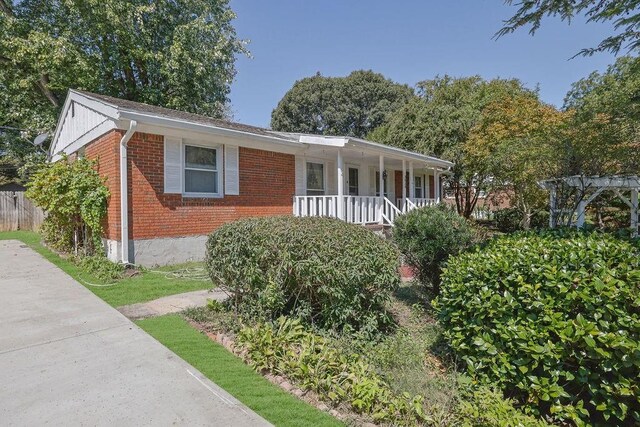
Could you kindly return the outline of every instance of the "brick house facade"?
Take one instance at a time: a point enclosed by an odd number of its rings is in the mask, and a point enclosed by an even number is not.
[[[57,160],[64,154],[96,159],[98,172],[105,178],[110,194],[104,226],[105,251],[112,260],[147,265],[157,265],[203,259],[206,236],[225,223],[247,217],[282,215],[332,216],[360,224],[391,222],[399,210],[395,201],[403,196],[403,169],[412,182],[405,180],[406,196],[418,204],[436,202],[439,190],[433,186],[434,178],[452,165],[442,160],[366,141],[343,137],[324,137],[283,133],[79,91],[70,91],[62,111],[51,148],[52,160]],[[384,177],[385,194],[381,195],[379,189]]]

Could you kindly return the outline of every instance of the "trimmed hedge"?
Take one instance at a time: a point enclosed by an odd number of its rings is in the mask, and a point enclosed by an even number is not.
[[[405,258],[405,262],[418,271],[420,281],[425,284],[431,285],[436,293],[438,292],[442,265],[450,255],[454,255],[471,246],[476,241],[476,232],[470,222],[442,204],[416,209],[402,215],[397,218],[393,232],[393,238]]]
[[[450,259],[443,275],[441,294],[434,304],[450,345],[466,363],[469,374],[481,383],[496,384],[534,413],[553,416],[558,420],[570,420],[578,424],[611,425],[640,423],[640,258],[640,251],[629,243],[607,235],[571,233],[564,235],[548,233],[521,233],[496,239],[481,249]]]
[[[213,284],[233,295],[232,302],[236,310],[250,317],[273,320],[282,315],[297,317],[321,328],[347,331],[358,330],[373,332],[391,321],[384,308],[392,292],[400,283],[398,271],[399,255],[395,247],[363,227],[327,218],[270,217],[246,219],[224,225],[210,235],[207,244],[206,265]]]

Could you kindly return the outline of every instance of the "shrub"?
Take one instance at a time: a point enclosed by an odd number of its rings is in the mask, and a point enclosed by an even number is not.
[[[507,233],[523,230],[523,226],[522,224],[524,213],[516,207],[511,207],[498,210],[495,214],[496,227],[501,231]],[[539,229],[547,227],[549,217],[548,212],[540,211],[536,211],[531,216],[529,225],[531,229]]]
[[[461,400],[456,411],[463,427],[544,427],[549,425],[545,422],[534,418],[525,414],[516,408],[511,400],[502,398],[501,393],[488,387],[477,387],[477,389],[468,391],[468,396]]]
[[[97,248],[101,248],[102,226],[101,221],[106,213],[109,190],[104,184],[104,180],[95,169],[96,162],[83,158],[70,162],[65,158],[55,163],[42,165],[32,177],[28,185],[27,196],[46,211],[47,215],[42,230],[44,239],[56,249],[66,251],[74,249],[76,254],[81,246],[85,253],[91,254]]]
[[[496,384],[535,413],[550,414],[560,420],[571,420],[576,423],[613,424],[640,422],[640,346],[640,251],[630,244],[607,235],[568,233],[556,234],[548,233],[521,233],[503,237],[489,243],[485,248],[450,259],[443,275],[442,292],[434,304],[449,343],[466,364],[469,374],[481,383]]]
[[[122,278],[125,269],[124,265],[112,262],[105,256],[101,254],[79,257],[76,260],[77,265],[88,274],[90,274],[104,282],[109,282],[118,280]]]
[[[472,245],[476,236],[474,229],[468,221],[443,205],[432,207],[425,207],[416,209],[398,217],[393,232],[393,238],[405,258],[405,262],[417,269],[421,282],[431,284],[437,294],[440,281],[441,268],[443,264],[450,255],[456,254]]]
[[[399,285],[398,267],[399,255],[393,246],[363,227],[328,218],[271,217],[247,219],[227,224],[211,234],[207,243],[206,266],[213,283],[232,295],[235,308],[246,315],[266,319],[274,319],[283,314],[291,315],[323,328],[341,330],[361,329],[372,332],[390,321],[384,309],[392,290]]]

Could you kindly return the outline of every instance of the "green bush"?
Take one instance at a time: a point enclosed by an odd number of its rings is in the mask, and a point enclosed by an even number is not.
[[[468,373],[481,383],[496,384],[534,413],[554,416],[557,420],[570,420],[578,424],[606,425],[640,423],[640,265],[640,251],[629,243],[607,235],[547,232],[514,234],[492,241],[484,248],[450,259],[443,275],[442,292],[434,304],[449,343],[466,364]]]
[[[511,400],[503,398],[500,392],[493,390],[488,387],[479,387],[476,389],[468,392],[468,396],[462,399],[459,404],[456,411],[460,421],[460,425],[466,427],[544,427],[549,425],[545,422],[534,418],[525,414],[516,408]]]
[[[96,255],[77,257],[75,261],[78,266],[87,273],[90,274],[104,282],[109,282],[116,281],[122,278],[125,268],[123,264],[119,264],[112,262],[105,256],[101,254],[96,254]]]
[[[31,176],[26,194],[33,202],[48,212],[41,230],[45,241],[58,250],[69,251],[73,249],[75,253],[92,254],[97,250],[102,249],[102,220],[106,214],[109,191],[105,184],[105,180],[96,170],[97,162],[83,158],[70,162],[66,157],[57,162],[44,164]]]
[[[282,315],[290,315],[322,328],[340,330],[360,330],[373,332],[389,322],[390,318],[384,309],[392,291],[399,285],[398,265],[399,255],[393,246],[363,227],[328,218],[271,217],[247,219],[227,224],[211,234],[207,243],[206,266],[213,283],[231,294],[235,309],[251,317],[274,319]]]
[[[495,220],[497,228],[501,231],[507,233],[523,230],[523,212],[519,209],[515,207],[499,209],[495,214]],[[547,227],[549,218],[548,212],[536,211],[531,215],[529,227],[532,229],[541,229]]]
[[[449,256],[460,252],[473,244],[476,237],[474,229],[468,221],[443,205],[419,208],[398,217],[393,232],[393,238],[403,255],[407,264],[417,269],[421,282],[432,285],[437,294],[439,288],[441,268]]]

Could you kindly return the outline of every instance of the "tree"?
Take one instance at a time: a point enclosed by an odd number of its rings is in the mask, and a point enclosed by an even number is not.
[[[355,71],[345,77],[324,77],[319,74],[297,81],[284,96],[272,113],[271,127],[278,131],[341,135],[364,138],[370,131],[383,123],[387,117],[414,96],[413,91],[410,87],[396,83],[373,71]]]
[[[567,175],[594,175],[637,174],[640,169],[640,160],[637,155],[640,144],[640,58],[621,57],[602,74],[595,72],[575,83],[565,98],[565,110],[575,112],[572,125],[575,130],[575,135],[568,149],[571,154],[571,163],[567,171]]]
[[[493,101],[509,96],[525,93],[534,94],[531,90],[524,88],[521,82],[515,79],[495,79],[487,82],[478,76],[455,78],[446,75],[418,83],[418,98],[412,100],[392,115],[386,123],[371,133],[368,137],[375,141],[447,159],[455,163],[448,185],[454,194],[458,213],[468,218],[475,208],[480,192],[486,189],[489,177],[483,168],[475,169],[468,164],[465,154],[464,147],[471,130],[481,119],[484,108]]]
[[[534,34],[540,27],[543,19],[550,16],[559,17],[564,21],[570,22],[576,15],[583,15],[587,18],[587,22],[612,22],[616,34],[610,36],[601,41],[597,47],[583,49],[579,54],[586,55],[592,55],[597,52],[609,51],[616,54],[622,49],[626,49],[630,52],[640,50],[640,2],[636,0],[517,0],[505,0],[508,5],[516,4],[518,8],[517,12],[505,22],[505,26],[495,35],[499,37],[511,33],[521,27],[530,26],[529,34]]]
[[[23,144],[39,133],[52,130],[68,88],[78,88],[127,99],[217,117],[224,114],[231,82],[235,74],[234,55],[246,52],[244,42],[237,39],[231,20],[235,17],[226,0],[162,0],[151,2],[147,0],[0,0],[0,125],[21,129],[22,142],[12,133],[11,143]]]
[[[488,186],[491,193],[508,195],[512,206],[516,207],[522,213],[521,226],[525,229],[529,228],[532,215],[538,210],[545,210],[547,205],[547,193],[539,187],[538,182],[556,175],[561,167],[561,155],[562,143],[566,135],[566,125],[572,114],[560,112],[552,106],[544,104],[533,94],[523,94],[498,100],[486,106],[480,120],[473,128],[465,145],[465,153],[471,168],[491,177]]]

